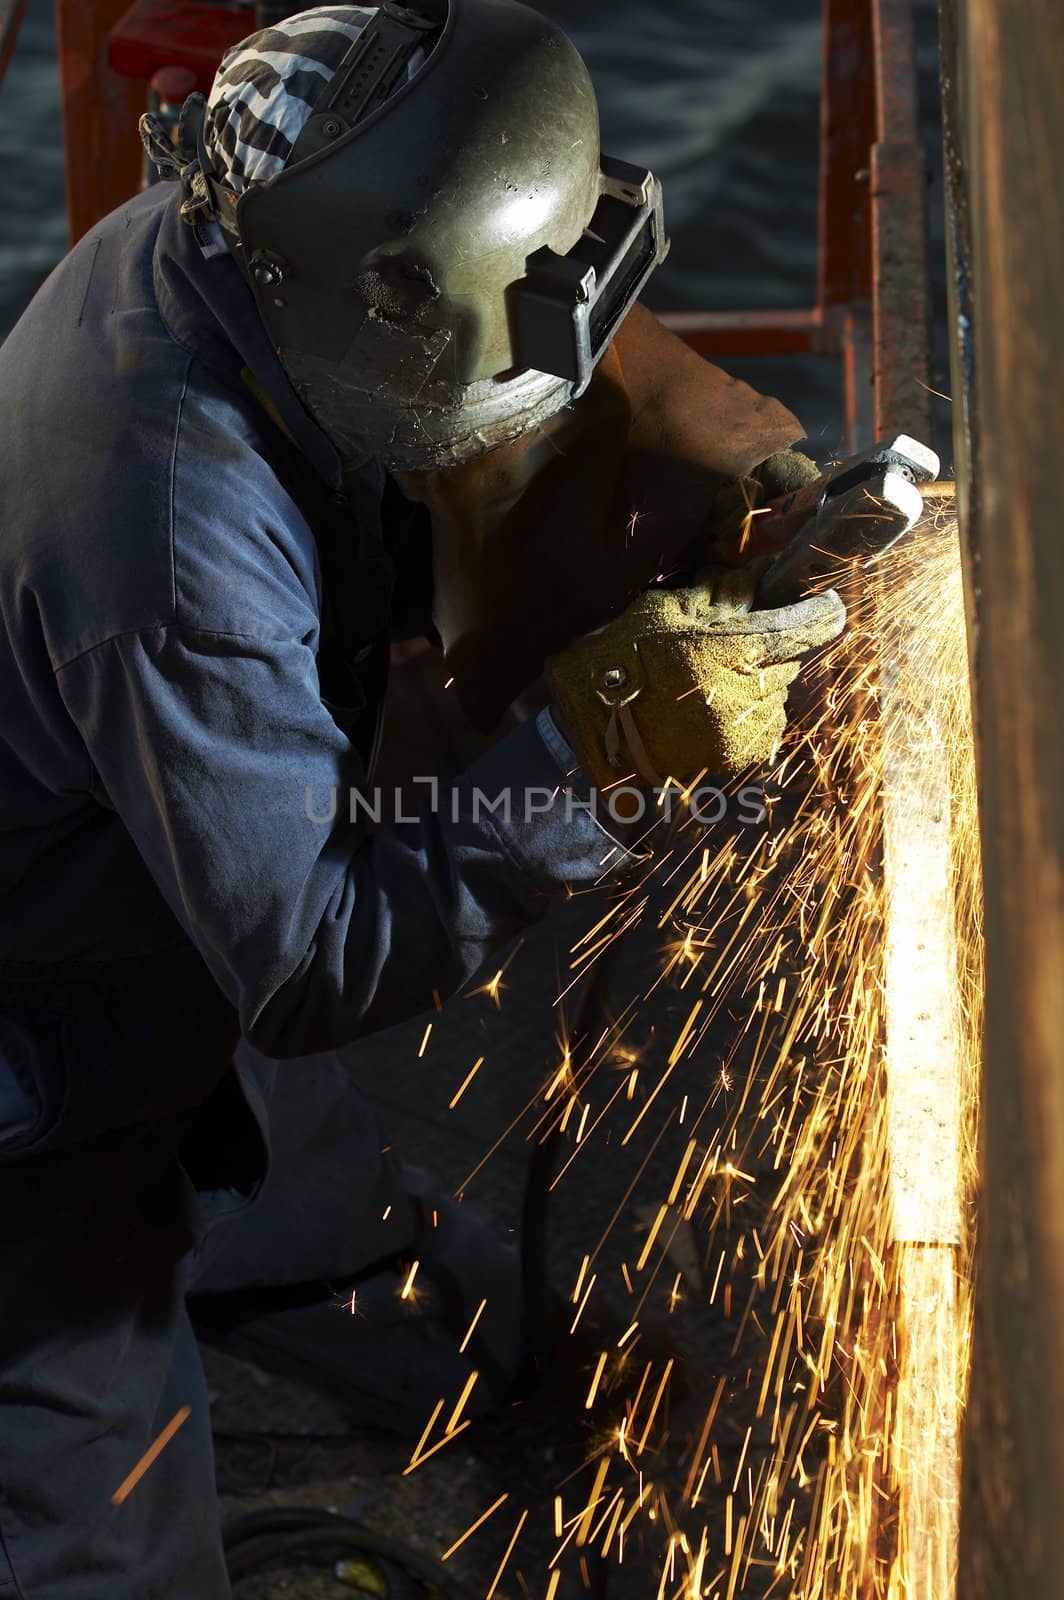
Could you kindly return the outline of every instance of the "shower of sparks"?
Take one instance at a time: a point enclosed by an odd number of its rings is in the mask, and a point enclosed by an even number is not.
[[[454,1110],[463,1096],[484,1062],[485,1057],[479,1056],[449,1103],[448,1110]]]
[[[502,1506],[509,1497],[507,1493],[503,1493],[493,1504],[474,1521],[440,1558],[444,1561],[448,1560],[491,1516],[494,1512]]]
[[[566,1128],[570,1148],[556,1184],[577,1160],[610,1139],[609,1161],[633,1167],[624,1197],[600,1238],[588,1241],[571,1299],[574,1330],[606,1276],[601,1252],[618,1221],[647,1216],[638,1252],[620,1268],[632,1300],[590,1375],[586,1406],[607,1401],[624,1373],[625,1418],[600,1429],[591,1457],[592,1478],[555,1499],[556,1564],[573,1547],[620,1562],[636,1538],[660,1600],[726,1600],[771,1594],[794,1600],[910,1600],[927,1592],[906,1573],[907,1521],[898,1508],[912,1480],[935,1486],[923,1514],[940,1519],[947,1547],[956,1488],[922,1458],[933,1448],[924,1431],[903,1426],[900,1254],[891,1215],[888,1095],[885,1077],[885,909],[880,640],[904,627],[912,672],[890,690],[911,694],[913,723],[947,760],[952,814],[951,891],[956,920],[956,1048],[962,1061],[957,1121],[964,1202],[972,1195],[982,992],[981,889],[964,612],[954,504],[938,494],[920,526],[868,574],[847,584],[848,632],[808,668],[770,784],[768,824],[757,830],[675,824],[656,855],[663,961],[597,1040],[562,1055],[530,1109],[533,1139],[555,1125]],[[672,1432],[674,1361],[641,1353],[640,1315],[655,1287],[668,1308],[698,1302],[735,1325],[727,1376],[715,1376],[691,1424],[680,1474],[664,1470],[664,1435]],[[959,1415],[967,1380],[972,1239],[955,1251],[955,1276],[921,1325],[935,1347],[912,1356],[954,1392],[940,1397],[943,1416]],[[645,883],[609,912],[573,953],[583,970],[647,910]],[[659,1028],[637,1051],[624,1041],[644,999],[665,985],[682,999],[671,1039]],[[675,1172],[658,1195],[646,1193],[649,1162],[670,1130],[677,1148]],[[729,1413],[730,1386],[751,1397],[739,1425]],[[727,1018],[732,1039],[722,1060],[719,1041]],[[497,979],[484,991],[498,1004]]]
[[[191,1414],[191,1407],[184,1405],[179,1408],[170,1421],[145,1452],[111,1497],[111,1503],[116,1506],[122,1505],[132,1491],[186,1421]]]
[[[458,1348],[460,1354],[464,1354],[474,1333],[478,1323],[487,1305],[487,1300],[482,1298],[463,1338]]]

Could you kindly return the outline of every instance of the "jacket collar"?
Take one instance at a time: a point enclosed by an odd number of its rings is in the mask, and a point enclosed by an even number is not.
[[[153,259],[154,288],[160,312],[174,338],[231,386],[241,388],[261,405],[265,400],[315,474],[336,492],[344,485],[344,466],[334,446],[305,410],[289,381],[262,324],[250,289],[228,252],[206,254],[195,229],[180,218],[178,207],[180,196],[175,192],[163,208]],[[356,477],[380,478],[379,466],[369,459]],[[247,368],[255,382],[249,387],[243,376]]]

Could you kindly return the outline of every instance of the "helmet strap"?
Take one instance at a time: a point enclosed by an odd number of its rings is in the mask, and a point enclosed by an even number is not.
[[[348,50],[297,139],[286,164],[290,166],[331,145],[378,109],[407,78],[410,61],[420,49],[427,48],[432,36],[439,31],[444,19],[430,14],[433,0],[417,0],[417,9],[385,0]]]

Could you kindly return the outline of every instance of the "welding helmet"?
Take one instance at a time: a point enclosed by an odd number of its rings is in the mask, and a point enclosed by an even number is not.
[[[388,0],[360,24],[338,65],[310,97],[310,111],[274,175],[236,187],[199,129],[201,208],[218,220],[251,286],[263,322],[297,394],[346,459],[376,456],[392,469],[423,470],[460,463],[532,430],[582,393],[620,323],[667,249],[660,184],[650,172],[601,156],[596,99],[587,69],[568,37],[539,14],[514,0]],[[341,19],[346,7],[301,14]]]

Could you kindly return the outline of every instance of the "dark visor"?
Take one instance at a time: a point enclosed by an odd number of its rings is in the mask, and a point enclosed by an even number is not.
[[[599,360],[656,266],[664,259],[669,248],[663,220],[661,183],[648,171],[603,156],[604,191],[587,229],[572,250],[563,256],[545,247],[529,258],[527,276],[509,289],[516,365],[571,380],[578,394],[585,389]]]

